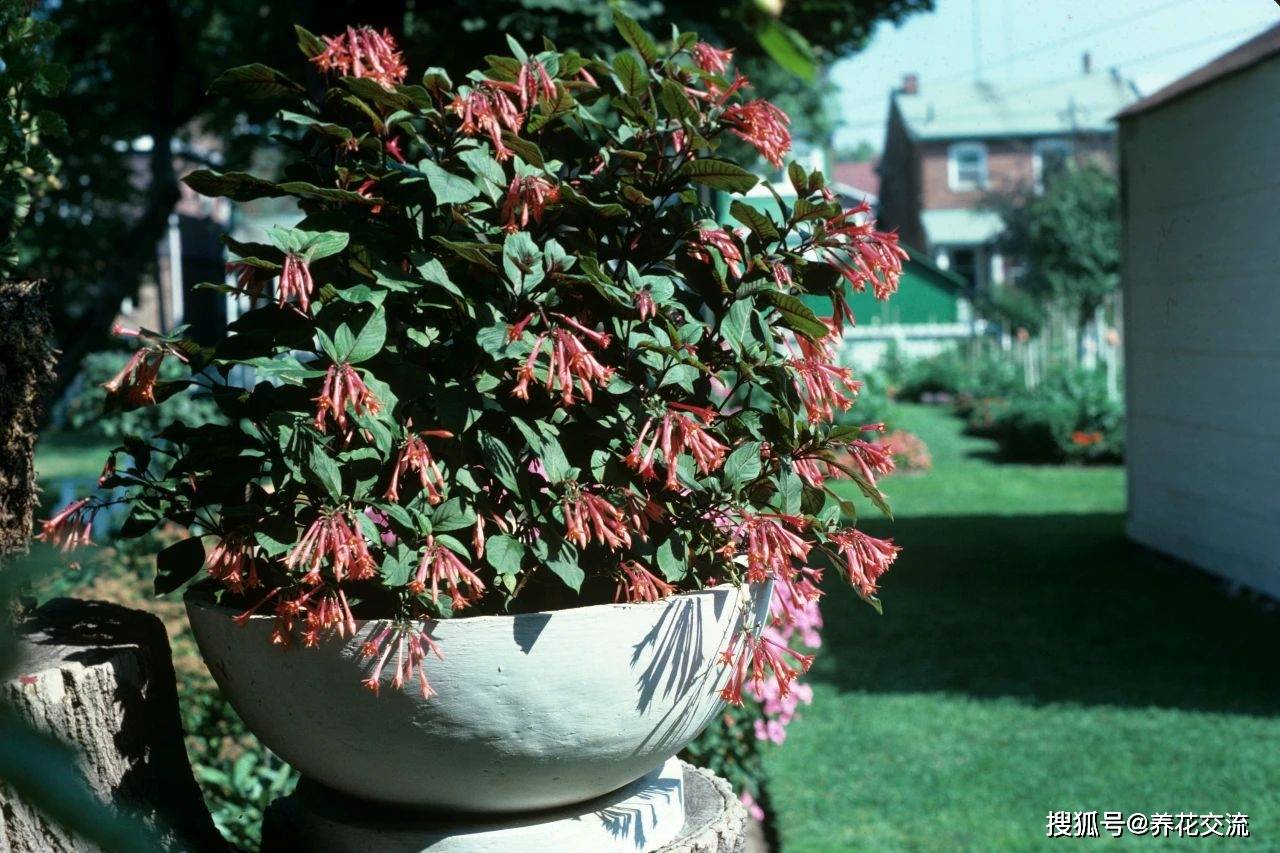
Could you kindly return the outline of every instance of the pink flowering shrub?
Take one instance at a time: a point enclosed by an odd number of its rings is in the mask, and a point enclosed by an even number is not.
[[[135,359],[107,385],[112,406],[150,405],[193,383],[207,387],[225,420],[197,427],[180,423],[125,441],[104,474],[104,486],[124,489],[131,510],[121,535],[137,536],[170,519],[191,535],[158,554],[156,592],[170,593],[203,573],[225,604],[275,617],[274,643],[314,646],[326,635],[351,636],[358,617],[386,620],[365,645],[370,690],[413,682],[430,695],[429,660],[443,654],[418,621],[610,602],[647,602],[714,584],[773,581],[779,598],[775,628],[736,635],[721,660],[733,677],[724,695],[733,704],[754,693],[778,725],[794,712],[793,682],[811,658],[788,642],[792,631],[811,638],[824,566],[871,601],[898,548],[847,525],[855,510],[828,489],[831,478],[849,478],[883,510],[875,478],[893,463],[859,428],[833,425],[860,388],[852,370],[834,363],[832,341],[850,317],[842,299],[847,285],[886,298],[896,289],[903,256],[896,239],[835,202],[821,175],[792,164],[786,172],[798,198],[772,217],[736,200],[730,208],[741,229],[716,224],[706,190],[743,193],[758,183],[751,171],[716,154],[722,139],[740,137],[778,164],[791,146],[787,117],[770,103],[745,97],[750,81],[729,71],[732,56],[683,33],[659,45],[631,20],[617,16],[627,47],[607,61],[553,48],[488,57],[486,67],[455,83],[437,68],[412,79],[390,35],[357,28],[324,40],[299,29],[299,44],[327,82],[316,92],[261,64],[230,70],[214,92],[280,101],[285,148],[296,156],[278,181],[239,172],[195,171],[184,180],[197,191],[238,201],[291,196],[304,215],[296,228],[273,228],[264,243],[226,242],[235,256],[221,290],[249,297],[252,306],[212,348],[143,330]],[[44,525],[44,539],[81,545],[100,498],[72,504]],[[796,296],[825,293],[838,307],[824,322]],[[161,382],[158,366],[167,359],[183,362],[191,378]]]

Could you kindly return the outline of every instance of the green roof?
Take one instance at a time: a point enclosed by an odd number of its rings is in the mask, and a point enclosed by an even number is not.
[[[893,100],[913,138],[929,140],[1030,136],[1070,135],[1082,132],[1109,132],[1115,130],[1111,118],[1138,98],[1130,83],[1106,73],[1091,73],[1046,83],[1012,86],[988,83],[942,83],[933,87],[923,86],[917,94],[895,93]]]

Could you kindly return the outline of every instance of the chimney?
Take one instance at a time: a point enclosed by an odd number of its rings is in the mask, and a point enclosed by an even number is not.
[[[919,93],[919,77],[915,72],[903,74],[901,89],[902,93],[908,95],[915,95]]]
[[[1090,74],[1092,70],[1092,66],[1091,55],[1089,51],[1084,51],[1081,56],[1082,72],[1086,75]]]

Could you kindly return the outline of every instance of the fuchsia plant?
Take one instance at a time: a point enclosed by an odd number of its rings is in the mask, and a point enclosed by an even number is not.
[[[789,631],[811,631],[826,564],[870,601],[899,549],[852,526],[857,509],[830,489],[831,478],[850,479],[870,502],[887,512],[875,478],[892,468],[892,456],[832,418],[852,405],[860,382],[835,360],[835,344],[851,318],[845,287],[887,298],[896,290],[904,255],[894,234],[878,231],[863,207],[841,210],[819,174],[790,164],[791,204],[772,190],[779,216],[734,199],[729,210],[743,228],[724,228],[712,218],[709,190],[741,195],[759,182],[753,173],[719,153],[726,139],[743,139],[776,166],[791,147],[787,116],[768,102],[743,98],[750,81],[729,72],[732,55],[677,31],[662,45],[621,14],[618,27],[629,46],[606,61],[545,45],[534,54],[517,44],[456,84],[437,68],[412,83],[392,37],[362,28],[323,40],[299,29],[299,45],[328,83],[315,93],[262,64],[233,69],[218,80],[215,92],[284,101],[282,146],[296,156],[278,181],[239,172],[194,171],[185,181],[197,191],[238,201],[289,196],[305,215],[296,228],[273,228],[264,243],[226,242],[235,255],[224,290],[252,300],[225,340],[206,349],[176,334],[140,333],[144,345],[108,388],[113,406],[142,406],[194,384],[207,388],[226,419],[218,425],[171,424],[156,436],[131,438],[111,457],[102,485],[125,490],[131,510],[121,535],[137,537],[167,519],[191,533],[158,555],[157,592],[173,592],[204,570],[225,604],[275,616],[274,643],[311,645],[354,634],[356,617],[386,620],[365,646],[370,690],[416,682],[429,695],[428,658],[441,654],[420,621],[606,602],[648,602],[709,585],[772,581],[777,592],[775,630],[744,629],[723,652],[728,701],[785,699],[810,657],[790,648]],[[43,538],[74,546],[105,499],[75,502],[44,525]],[[188,364],[190,380],[161,383],[157,367],[168,357]],[[796,296],[826,294],[836,316],[821,321]]]

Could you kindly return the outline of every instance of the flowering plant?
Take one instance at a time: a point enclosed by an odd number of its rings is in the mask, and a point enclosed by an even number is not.
[[[856,509],[829,489],[829,478],[850,478],[875,505],[887,511],[875,480],[893,465],[883,448],[831,419],[851,405],[860,383],[832,358],[842,327],[853,320],[842,297],[846,282],[886,299],[896,288],[904,252],[857,207],[842,211],[819,173],[788,167],[795,203],[776,197],[780,219],[735,200],[729,209],[743,229],[724,228],[711,218],[710,191],[746,193],[758,177],[716,151],[730,136],[745,140],[777,167],[791,144],[787,117],[769,102],[745,98],[748,80],[730,72],[731,55],[677,31],[661,46],[633,21],[616,16],[628,47],[608,61],[546,46],[534,54],[517,45],[456,85],[438,68],[412,84],[391,36],[360,28],[323,40],[299,28],[299,45],[328,82],[317,94],[262,64],[232,69],[215,83],[217,93],[290,99],[283,144],[298,155],[279,182],[239,172],[196,171],[184,180],[199,192],[240,201],[290,195],[306,215],[296,228],[273,228],[265,244],[226,241],[236,256],[223,289],[253,301],[213,348],[145,331],[133,360],[106,387],[115,406],[146,406],[193,383],[207,387],[226,421],[194,427],[174,422],[152,439],[129,438],[104,471],[103,485],[126,488],[131,510],[122,535],[140,535],[165,518],[188,527],[193,535],[158,554],[157,592],[172,592],[204,570],[245,613],[275,612],[275,642],[314,645],[327,633],[350,636],[356,614],[387,620],[368,643],[370,689],[416,678],[427,693],[426,656],[442,652],[414,620],[616,601],[643,602],[714,584],[774,581],[781,603],[817,600],[821,551],[869,602],[898,548],[846,524]],[[744,630],[723,653],[732,703],[771,676],[783,696],[808,659],[769,634]],[[45,526],[45,538],[77,544],[102,500],[68,506]],[[795,294],[830,295],[836,316],[820,321]],[[157,379],[166,358],[185,363],[191,378],[173,383]]]

